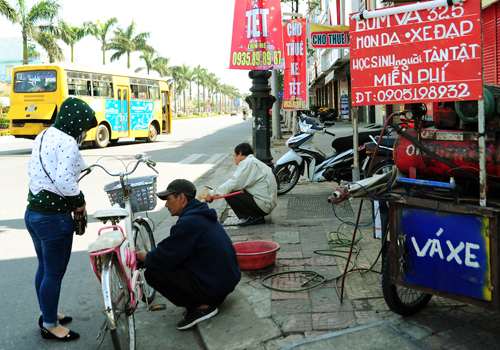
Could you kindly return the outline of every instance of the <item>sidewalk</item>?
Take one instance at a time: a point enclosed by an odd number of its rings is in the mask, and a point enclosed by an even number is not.
[[[346,258],[315,254],[316,250],[329,250],[328,239],[337,239],[336,230],[352,238],[353,227],[345,224],[335,217],[331,206],[326,200],[336,184],[327,182],[312,184],[302,177],[297,186],[290,192],[278,198],[278,206],[262,225],[243,227],[225,225],[226,231],[234,242],[257,240],[277,241],[281,247],[274,265],[264,270],[254,271],[243,271],[241,281],[235,290],[219,308],[219,313],[216,317],[198,324],[197,328],[202,342],[207,350],[348,349],[487,349],[500,348],[500,315],[446,299],[433,297],[425,309],[412,317],[404,318],[390,311],[382,297],[381,275],[374,272],[363,273],[353,272],[347,274],[342,304],[339,297],[341,279],[337,282],[338,292],[333,281],[326,282],[315,288],[298,292],[284,292],[269,289],[261,285],[261,279],[277,272],[297,270],[314,270],[330,279],[343,274]],[[381,241],[373,238],[373,227],[369,225],[358,230],[357,237],[364,237],[359,241],[360,252],[356,259],[358,267],[367,268],[375,261],[380,249]],[[234,172],[235,166],[229,156],[213,173],[197,182],[200,188],[203,184],[214,186],[224,181]],[[274,276],[267,281],[274,287],[282,289],[299,288],[304,279],[297,273]],[[223,225],[234,220],[224,201],[214,201],[210,206],[216,209]],[[360,224],[370,224],[372,215],[371,203],[364,201]],[[275,161],[288,150],[285,145],[272,147],[272,155]],[[357,214],[360,200],[354,200],[352,204],[353,212]],[[381,265],[379,260],[373,269],[380,272]],[[347,221],[355,221],[355,217],[343,216]]]

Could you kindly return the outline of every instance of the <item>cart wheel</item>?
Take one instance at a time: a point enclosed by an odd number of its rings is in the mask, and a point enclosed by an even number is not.
[[[420,311],[426,306],[432,297],[432,295],[424,293],[411,289],[391,284],[390,279],[390,266],[389,253],[387,253],[383,261],[382,274],[382,287],[384,299],[391,310],[396,313],[402,316],[411,316]]]

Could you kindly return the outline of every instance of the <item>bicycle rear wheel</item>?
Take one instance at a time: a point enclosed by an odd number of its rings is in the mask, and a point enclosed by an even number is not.
[[[102,286],[105,303],[112,341],[115,350],[135,350],[136,346],[135,333],[135,321],[133,311],[130,302],[130,292],[127,283],[120,266],[117,257],[113,256],[108,262],[104,264],[102,274]],[[112,329],[114,324],[116,328]]]
[[[134,228],[134,235],[135,245],[138,245],[141,252],[148,252],[157,247],[154,239],[153,232],[150,226],[144,219],[138,221],[139,225],[140,225],[145,229],[141,232],[135,225]],[[155,289],[148,285],[144,277],[143,291],[143,295],[142,299],[144,302],[151,303],[154,299],[156,293]],[[141,269],[142,276],[144,276],[143,269]]]

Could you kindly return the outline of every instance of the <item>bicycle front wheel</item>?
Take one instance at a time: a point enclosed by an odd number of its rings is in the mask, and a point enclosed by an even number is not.
[[[135,350],[136,346],[135,335],[135,321],[133,312],[130,301],[130,293],[126,281],[116,256],[104,264],[102,274],[102,285],[108,319],[108,323],[114,348],[116,350]]]
[[[140,251],[144,252],[148,252],[157,247],[154,239],[153,232],[150,226],[145,219],[143,219],[137,222],[142,227],[142,231],[136,226],[134,224],[134,235],[135,245],[139,246]],[[156,293],[155,289],[148,285],[144,277],[143,291],[143,295],[142,299],[144,302],[151,303],[154,299]],[[143,269],[141,269],[142,276],[144,276]]]

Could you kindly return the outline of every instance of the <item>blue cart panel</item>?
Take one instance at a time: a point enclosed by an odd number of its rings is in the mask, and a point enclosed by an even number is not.
[[[405,234],[405,249],[407,253],[405,258],[404,281],[413,284],[454,294],[466,296],[491,302],[491,281],[489,227],[489,218],[461,213],[453,213],[417,208],[403,208],[397,230]]]

